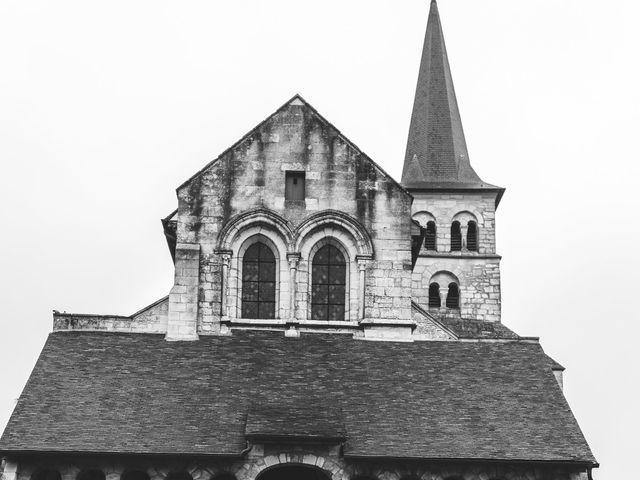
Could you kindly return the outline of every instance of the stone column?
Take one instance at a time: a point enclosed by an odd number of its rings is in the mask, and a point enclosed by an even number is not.
[[[369,256],[357,255],[356,258],[358,266],[359,272],[358,299],[358,321],[364,320],[365,312],[366,274],[366,269],[368,262],[371,258]]]
[[[4,471],[0,470],[0,477],[4,480],[17,480],[18,476],[18,463],[14,461],[7,459],[4,464]]]
[[[440,298],[441,302],[441,307],[439,307],[443,309],[446,308],[446,300],[448,293],[448,286],[441,286],[439,289]]]
[[[289,320],[294,321],[297,319],[296,310],[297,277],[297,272],[299,261],[301,257],[301,254],[297,252],[287,253],[287,258],[289,266],[290,273],[289,274],[289,285],[290,305]]]
[[[220,313],[223,318],[229,318],[228,305],[228,297],[229,291],[228,287],[229,279],[229,267],[233,252],[229,250],[217,250],[216,253],[220,256],[222,269],[221,276],[221,284],[220,288],[221,302],[221,309]]]
[[[468,224],[462,224],[461,222],[461,251],[467,251],[467,240]]]

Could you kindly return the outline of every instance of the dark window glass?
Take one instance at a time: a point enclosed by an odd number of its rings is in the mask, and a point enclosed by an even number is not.
[[[242,318],[267,319],[275,319],[275,296],[276,262],[273,252],[265,244],[258,242],[250,246],[244,254],[242,265]]]
[[[436,251],[436,225],[434,221],[429,221],[426,227],[425,244],[425,248],[428,250]]]
[[[149,476],[146,472],[137,470],[138,471],[125,471],[121,476],[121,480],[149,480]]]
[[[35,473],[31,476],[31,480],[61,480],[61,475],[57,470],[51,469],[47,469],[45,470],[40,470]]]
[[[451,251],[461,251],[462,245],[462,239],[460,223],[458,221],[454,221],[451,226]]]
[[[295,171],[287,171],[285,174],[285,200],[290,201],[301,201],[305,200],[305,172]]]
[[[478,232],[477,225],[475,221],[469,221],[467,228],[467,250],[478,252]]]
[[[446,307],[452,309],[459,309],[459,299],[460,298],[458,285],[455,283],[450,283],[448,287],[448,292],[446,300]]]
[[[188,472],[184,471],[179,471],[177,472],[172,472],[167,475],[165,479],[166,480],[193,480],[193,478]]]
[[[76,480],[105,480],[105,474],[101,470],[95,469],[89,470],[83,470],[76,476]]]
[[[332,245],[326,245],[318,250],[313,258],[312,269],[312,284],[311,319],[316,320],[345,320],[346,275],[346,263],[343,255],[338,248]]]
[[[441,304],[440,293],[439,294],[440,287],[438,283],[431,283],[429,286],[429,299],[428,304],[429,308],[440,308]]]

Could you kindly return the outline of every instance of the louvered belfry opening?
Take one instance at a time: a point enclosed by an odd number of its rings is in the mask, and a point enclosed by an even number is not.
[[[459,309],[459,303],[460,299],[459,288],[457,284],[452,282],[448,287],[448,291],[446,301],[446,307],[450,309]]]
[[[462,240],[461,227],[459,221],[454,221],[451,226],[451,251],[461,251],[462,247]]]
[[[477,225],[475,221],[472,220],[468,222],[467,229],[467,250],[475,252],[479,251],[478,250],[478,230]]]
[[[434,221],[429,221],[426,226],[425,245],[426,250],[436,251],[436,225]]]
[[[275,319],[275,296],[276,274],[276,262],[275,257],[271,249],[263,243],[257,241],[246,250],[242,262],[242,318],[261,319]]]
[[[429,286],[429,299],[428,304],[429,308],[441,308],[440,289],[440,285],[437,283],[431,283]]]
[[[313,258],[312,267],[312,289],[311,316],[312,320],[345,320],[346,274],[346,264],[344,256],[336,246],[328,244],[318,250]]]

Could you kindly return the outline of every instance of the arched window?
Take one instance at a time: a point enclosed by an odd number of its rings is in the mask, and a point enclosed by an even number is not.
[[[36,471],[31,477],[31,480],[61,480],[61,476],[58,470],[52,469],[44,469]]]
[[[312,285],[311,316],[312,320],[345,320],[346,273],[346,263],[343,255],[338,248],[333,245],[329,244],[320,248],[313,257],[312,266]]]
[[[440,308],[441,306],[440,289],[440,285],[437,283],[431,283],[429,286],[429,299],[428,304],[429,308]]]
[[[148,475],[145,471],[137,470],[130,470],[123,472],[121,476],[121,480],[150,480]]]
[[[459,309],[459,303],[460,297],[458,284],[451,282],[448,287],[448,291],[446,301],[446,307],[450,309]]]
[[[467,250],[477,252],[478,250],[478,232],[477,223],[472,220],[468,222],[467,229],[467,237],[466,242],[467,246]]]
[[[263,243],[257,242],[250,246],[244,254],[242,262],[242,318],[263,319],[275,319],[275,298],[276,264],[275,256],[270,248]]]
[[[462,246],[462,242],[461,227],[459,221],[454,221],[451,225],[451,251],[461,251]]]
[[[436,225],[434,221],[429,221],[426,226],[425,244],[425,248],[428,250],[436,251]]]
[[[105,480],[105,474],[101,470],[95,469],[84,470],[80,471],[76,477],[76,480]]]

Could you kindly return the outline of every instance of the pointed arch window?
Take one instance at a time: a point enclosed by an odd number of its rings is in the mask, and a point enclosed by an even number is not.
[[[256,242],[247,249],[242,260],[242,318],[263,319],[271,319],[275,318],[276,259],[271,249],[262,242]]]
[[[467,229],[467,237],[466,241],[467,245],[467,250],[477,252],[478,250],[478,232],[477,223],[472,220],[468,222]]]
[[[461,251],[462,245],[462,238],[460,222],[455,220],[451,225],[451,251]]]
[[[441,308],[440,289],[440,285],[434,282],[429,285],[429,297],[428,304],[429,308]]]
[[[446,301],[446,307],[450,309],[459,309],[460,296],[458,284],[451,282],[448,287],[448,291]]]
[[[312,262],[311,316],[312,320],[345,320],[346,280],[346,264],[344,256],[340,250],[333,245],[327,244],[319,249],[314,256]]]
[[[436,251],[436,225],[434,221],[429,221],[426,226],[425,244],[425,248],[428,250]]]

